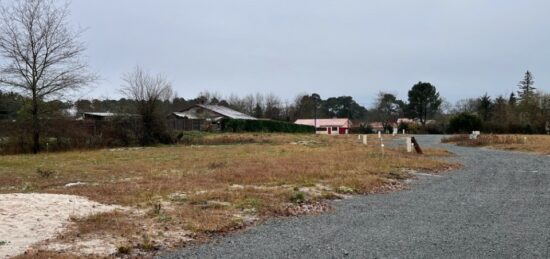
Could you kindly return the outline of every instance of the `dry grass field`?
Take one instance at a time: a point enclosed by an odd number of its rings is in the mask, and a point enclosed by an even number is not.
[[[206,240],[210,234],[240,229],[270,216],[289,216],[327,211],[328,207],[324,200],[341,198],[354,194],[363,194],[396,190],[403,186],[403,179],[411,177],[407,170],[443,171],[456,166],[437,157],[450,155],[443,150],[425,149],[427,155],[421,156],[387,148],[382,155],[378,142],[371,141],[367,146],[360,144],[355,136],[327,136],[296,134],[213,134],[189,136],[188,145],[142,148],[114,149],[0,157],[0,193],[32,192],[80,195],[102,203],[126,206],[127,210],[101,214],[86,218],[73,217],[71,226],[55,240],[50,240],[45,250],[60,250],[55,247],[82,242],[108,243],[115,246],[119,254],[147,255],[154,251]],[[65,248],[62,253],[41,251],[21,257],[43,256],[70,257],[77,248]]]
[[[487,147],[501,150],[518,151],[535,153],[547,155],[550,155],[550,135],[488,135],[482,134],[475,140],[470,140],[468,135],[457,135],[446,138],[441,141],[444,143],[454,143],[461,146],[470,146]]]

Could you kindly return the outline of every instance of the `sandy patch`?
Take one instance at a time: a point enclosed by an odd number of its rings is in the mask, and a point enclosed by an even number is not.
[[[6,258],[20,254],[26,251],[28,247],[35,243],[48,239],[53,238],[65,228],[69,222],[71,216],[83,217],[99,213],[111,211],[122,207],[106,205],[91,201],[84,197],[69,195],[47,194],[32,193],[30,194],[0,194],[0,245],[0,258]]]

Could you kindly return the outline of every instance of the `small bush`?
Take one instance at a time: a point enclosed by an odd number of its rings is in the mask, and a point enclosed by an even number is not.
[[[127,255],[131,253],[132,249],[131,247],[127,246],[119,246],[117,249],[118,253],[121,254]]]
[[[52,170],[50,170],[38,168],[36,171],[36,174],[41,178],[49,178],[53,176],[56,172]]]
[[[290,200],[293,203],[300,204],[305,202],[306,201],[305,194],[306,193],[302,192],[298,191],[299,192],[295,192],[291,195]]]
[[[147,252],[158,250],[158,248],[154,243],[147,235],[143,235],[143,242],[139,244],[138,243],[138,248],[144,251],[148,251]]]

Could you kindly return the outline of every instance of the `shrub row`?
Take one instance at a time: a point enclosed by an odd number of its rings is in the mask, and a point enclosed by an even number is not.
[[[117,118],[109,121],[80,121],[65,119],[51,119],[41,121],[41,135],[40,144],[42,151],[66,151],[76,149],[92,149],[110,147],[138,146],[141,135],[141,123],[139,120],[124,118]],[[32,139],[30,121],[2,121],[0,128],[0,154],[31,153]]]
[[[291,123],[278,121],[268,120],[247,120],[231,119],[227,119],[222,122],[221,128],[223,132],[272,132],[295,133],[314,133],[314,126],[299,125]]]
[[[446,133],[469,133],[475,130],[479,130],[486,133],[505,134],[543,134],[547,133],[545,127],[543,123],[533,125],[531,124],[522,124],[515,122],[511,123],[489,122],[485,122],[480,119],[477,115],[468,113],[462,113],[452,117],[450,120],[449,126]]]

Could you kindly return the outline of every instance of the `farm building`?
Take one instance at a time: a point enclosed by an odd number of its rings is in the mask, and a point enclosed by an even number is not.
[[[168,126],[177,131],[202,131],[200,130],[215,131],[220,130],[222,119],[258,120],[256,118],[229,108],[224,106],[214,105],[197,104],[179,112],[175,112],[168,116]]]
[[[122,113],[102,112],[84,112],[81,117],[80,117],[76,120],[87,120],[102,121],[106,121],[111,120],[117,117],[128,117],[139,118],[140,116],[141,115],[133,114]]]
[[[294,123],[296,124],[312,126],[316,126],[316,133],[319,134],[337,135],[344,134],[348,134],[352,124],[350,120],[346,118],[335,118],[331,119],[299,119]]]

